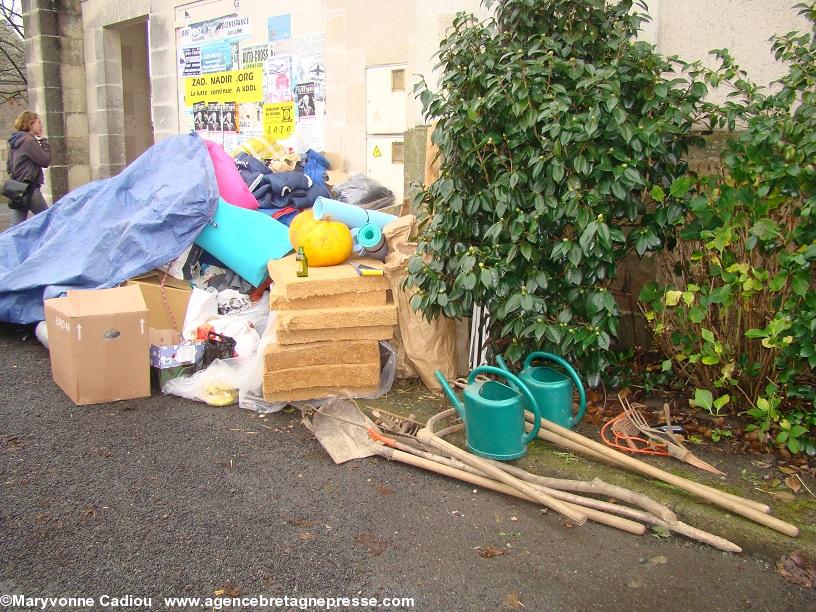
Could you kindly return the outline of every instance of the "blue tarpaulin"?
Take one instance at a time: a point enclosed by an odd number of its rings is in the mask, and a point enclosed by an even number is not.
[[[89,183],[69,193],[46,211],[0,234],[0,321],[15,323],[33,323],[44,319],[44,299],[59,296],[69,289],[107,288],[172,261],[191,245],[212,218],[218,203],[218,190],[212,163],[203,141],[193,133],[167,139],[153,146],[115,177]]]

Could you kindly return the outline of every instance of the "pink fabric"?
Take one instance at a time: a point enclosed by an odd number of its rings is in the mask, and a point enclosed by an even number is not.
[[[233,158],[218,144],[210,140],[204,139],[206,146],[214,167],[220,196],[227,202],[238,207],[255,210],[259,209],[259,204],[249,190],[235,166]]]

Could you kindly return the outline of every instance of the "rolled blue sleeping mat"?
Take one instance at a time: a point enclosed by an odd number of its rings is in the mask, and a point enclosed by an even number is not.
[[[388,249],[381,228],[373,223],[367,223],[359,228],[357,235],[357,241],[363,248],[367,255],[379,260],[383,261],[388,253]]]
[[[288,254],[292,249],[289,239],[287,226],[262,212],[236,207],[219,198],[219,203],[212,221],[197,238],[195,243],[222,262],[241,277],[255,287],[261,285],[268,275],[267,265],[269,260],[278,259]]]
[[[345,224],[350,228],[358,228],[368,223],[372,223],[381,228],[398,217],[393,215],[374,210],[368,210],[355,205],[341,202],[320,196],[315,201],[313,209],[315,219],[321,220],[327,217]]]

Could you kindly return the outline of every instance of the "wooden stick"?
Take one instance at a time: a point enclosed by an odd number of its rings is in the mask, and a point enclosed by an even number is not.
[[[541,423],[541,428],[565,439],[587,446],[604,455],[612,457],[627,467],[682,489],[725,509],[792,537],[797,537],[800,531],[797,527],[758,510],[741,498],[737,501],[719,491],[681,477],[672,474],[618,452],[590,439],[542,418]]]
[[[604,447],[616,456],[607,456],[582,443],[566,439],[552,432],[540,429],[538,434],[539,438],[572,451],[581,453],[614,467],[625,468],[646,475],[644,471],[634,466],[643,466],[647,464],[637,459],[623,455],[617,451]],[[695,483],[700,487],[705,488],[714,493],[730,499],[736,503],[744,504],[766,514],[770,513],[770,507],[765,504],[741,497],[722,491],[701,483]],[[635,462],[635,465],[617,461],[616,455],[621,455]],[[528,422],[525,426],[527,431],[532,430],[532,425]]]
[[[537,495],[530,496],[515,488],[489,478],[454,468],[447,465],[402,451],[383,446],[377,449],[377,454],[387,458],[444,475],[485,488],[533,502],[538,503]],[[590,508],[581,508],[581,512],[588,518],[596,522],[639,535],[646,533],[644,525]],[[530,487],[535,491],[535,485]]]
[[[742,552],[741,547],[725,539],[678,521],[664,521],[650,513],[624,506],[572,494],[567,492],[540,486],[542,491],[564,501],[584,506],[588,519],[613,527],[637,534],[645,532],[642,525],[628,521],[622,524],[609,519],[609,515],[617,515],[660,526],[689,538],[728,552],[737,553]],[[398,450],[404,450],[419,458],[457,470],[461,470],[464,474],[443,474],[489,489],[532,501],[519,492],[491,479],[487,479],[474,468],[455,459],[440,456],[407,444],[395,442],[394,447]],[[387,452],[377,453],[394,460],[401,461],[440,473],[435,465],[427,465],[412,461],[403,461],[405,455]]]
[[[642,508],[663,520],[669,522],[677,521],[677,515],[664,505],[659,503],[645,495],[608,483],[596,478],[591,481],[572,480],[546,477],[533,474],[520,468],[500,462],[486,459],[490,463],[508,473],[522,480],[558,490],[586,493],[609,496]],[[460,423],[434,433],[440,438],[464,429],[464,424]]]
[[[433,446],[469,465],[478,469],[493,478],[521,492],[526,496],[549,508],[563,515],[579,525],[583,525],[587,519],[586,515],[576,507],[557,500],[550,496],[541,493],[527,483],[516,478],[493,466],[486,461],[441,439],[437,438],[427,425],[417,433],[417,438],[422,442]]]

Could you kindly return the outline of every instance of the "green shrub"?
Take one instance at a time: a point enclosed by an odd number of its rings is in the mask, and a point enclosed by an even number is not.
[[[665,363],[696,386],[693,403],[716,414],[722,411],[747,413],[764,437],[774,432],[774,441],[794,452],[816,453],[809,431],[816,428],[816,381],[812,371],[816,363],[816,297],[813,265],[816,255],[816,30],[805,34],[793,33],[773,39],[775,58],[787,65],[787,74],[776,83],[776,93],[766,94],[737,69],[727,52],[718,50],[726,80],[712,75],[714,84],[733,86],[732,100],[721,109],[718,124],[745,127],[737,139],[731,142],[722,159],[724,176],[707,178],[683,196],[689,197],[689,214],[679,228],[677,246],[666,256],[668,284],[646,286],[641,295],[646,317],[651,323],[657,342],[672,360]],[[816,10],[813,3],[797,6],[813,27]]]
[[[417,87],[427,120],[438,120],[433,139],[442,154],[441,178],[417,195],[426,205],[430,217],[420,237],[419,254],[410,261],[408,284],[418,289],[411,305],[429,316],[468,317],[474,304],[485,306],[490,314],[492,347],[513,361],[540,347],[575,359],[593,386],[608,363],[608,349],[618,330],[619,310],[608,288],[622,259],[634,249],[639,255],[662,248],[674,225],[682,219],[683,208],[672,200],[653,196],[687,189],[686,164],[682,158],[690,144],[700,142],[691,129],[701,116],[706,89],[699,66],[657,54],[651,45],[635,39],[646,14],[633,11],[633,0],[505,0],[497,5],[494,18],[481,22],[466,14],[458,14],[439,51],[440,91],[431,91],[423,82]]]

